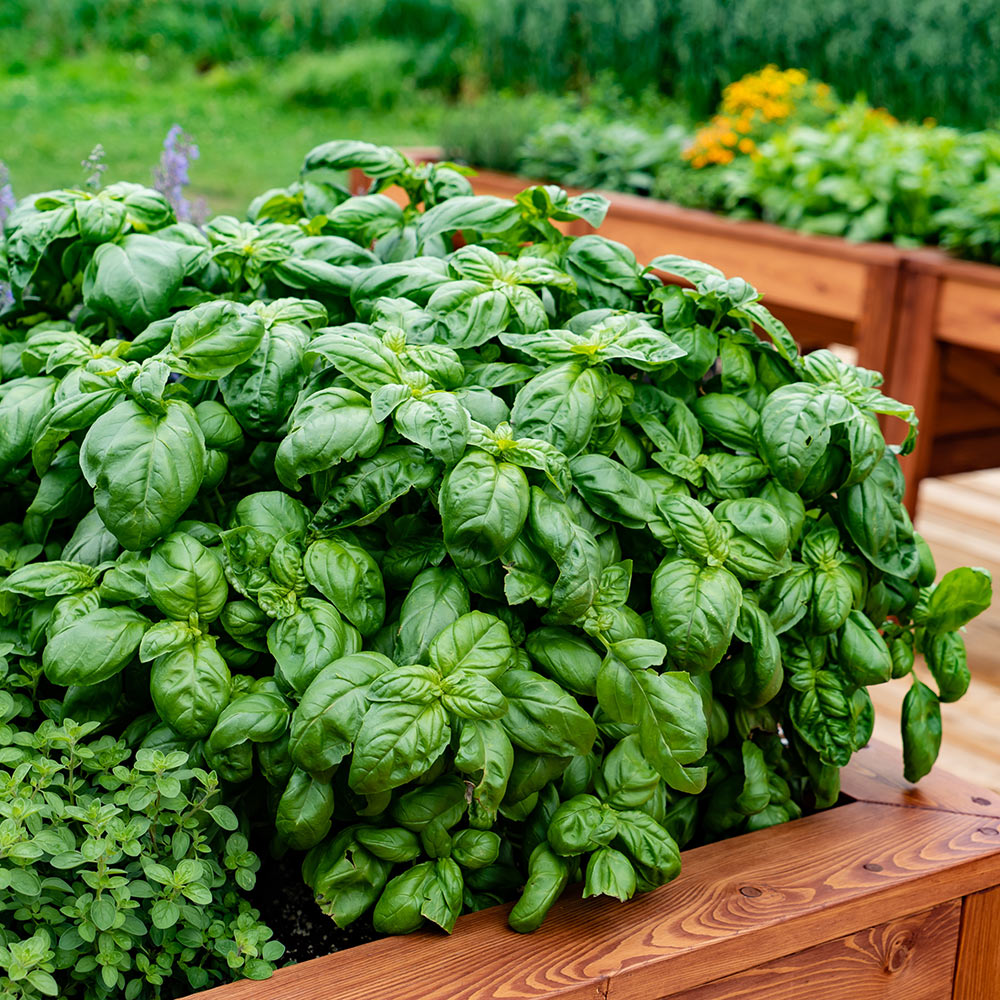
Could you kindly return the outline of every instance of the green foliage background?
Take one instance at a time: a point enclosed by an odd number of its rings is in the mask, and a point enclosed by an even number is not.
[[[1000,76],[1000,23],[993,0],[941,4],[938,0],[885,0],[876,6],[861,0],[832,0],[817,6],[782,0],[636,0],[626,5],[613,0],[387,0],[114,0],[8,0],[0,8],[4,63],[23,66],[39,58],[57,59],[102,47],[149,54],[182,54],[200,66],[254,57],[281,60],[299,52],[332,50],[363,40],[386,38],[410,42],[419,55],[418,79],[453,92],[464,86],[559,90],[585,83],[602,70],[613,70],[630,93],[639,93],[651,84],[690,103],[697,114],[708,114],[726,83],[769,62],[805,68],[811,75],[834,82],[845,97],[859,92],[903,118],[933,116],[949,124],[979,127],[994,119]]]

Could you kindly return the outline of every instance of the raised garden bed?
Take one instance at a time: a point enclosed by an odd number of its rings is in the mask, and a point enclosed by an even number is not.
[[[451,938],[431,931],[377,941],[283,969],[265,982],[243,981],[196,994],[199,1000],[405,1000],[484,1000],[503,997],[512,1000],[706,1000],[772,998],[815,1000],[819,995],[882,1000],[984,1000],[1000,979],[1000,951],[995,947],[1000,918],[1000,797],[937,771],[915,786],[903,782],[897,752],[876,742],[859,753],[842,775],[845,804],[797,821],[684,853],[682,873],[674,882],[624,906],[612,900],[567,898],[554,906],[540,931],[523,937],[507,928],[505,905],[460,918]]]

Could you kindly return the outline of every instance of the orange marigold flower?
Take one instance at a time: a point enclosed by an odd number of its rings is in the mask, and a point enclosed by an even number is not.
[[[738,147],[741,152],[747,154],[751,153],[756,148],[754,141],[746,136],[739,141]]]

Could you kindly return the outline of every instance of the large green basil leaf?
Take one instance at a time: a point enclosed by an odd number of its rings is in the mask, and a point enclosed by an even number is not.
[[[217,379],[231,374],[236,367],[246,362],[253,356],[261,342],[265,331],[264,322],[256,311],[239,303],[227,301],[215,301],[201,304],[186,312],[177,315],[174,321],[169,346],[172,367],[189,377],[197,379]]]
[[[419,662],[425,659],[432,642],[441,631],[470,611],[469,592],[460,575],[453,569],[429,568],[419,573],[402,604],[396,649],[396,659],[400,662]]]
[[[487,677],[477,671],[460,669],[450,673],[442,679],[440,684],[442,705],[451,713],[463,719],[499,719],[506,713],[507,703],[496,687]]]
[[[174,532],[156,546],[150,556],[146,572],[146,587],[153,602],[165,615],[178,620],[185,620],[195,612],[203,622],[210,622],[219,617],[228,598],[228,587],[221,562],[216,554],[186,532]]]
[[[93,566],[71,561],[51,560],[53,561],[30,563],[15,570],[10,575],[0,581],[0,591],[38,598],[67,595],[87,591],[95,586],[100,571]]]
[[[956,631],[928,635],[924,641],[924,653],[927,665],[938,687],[938,697],[941,702],[950,702],[960,699],[966,692],[972,679],[967,665],[965,643],[960,633]]]
[[[596,454],[579,455],[570,461],[570,469],[574,486],[598,516],[617,522],[629,528],[644,528],[648,522],[657,520],[657,510],[653,492],[647,482],[610,457]]]
[[[300,694],[305,691],[320,671],[343,656],[357,652],[362,644],[359,633],[342,619],[334,606],[326,601],[312,598],[301,598],[297,612],[273,623],[267,632],[267,646],[276,662],[276,673],[294,690]]]
[[[527,517],[529,506],[529,488],[524,472],[511,463],[497,461],[484,451],[472,450],[445,476],[439,502],[445,543],[452,558],[459,567],[470,568],[487,564],[499,557],[519,535]]]
[[[606,392],[606,383],[599,371],[580,362],[566,362],[548,368],[532,379],[517,393],[511,413],[511,422],[517,437],[536,438],[550,443],[571,458],[584,450],[596,426],[600,402]]]
[[[341,388],[331,388],[318,391],[299,404],[292,415],[290,429],[279,445],[275,458],[275,471],[283,484],[290,489],[298,489],[300,477],[329,469],[341,462],[349,461],[357,457],[368,458],[377,451],[382,442],[384,428],[374,420],[369,401],[357,391]]]
[[[292,773],[278,804],[275,817],[275,829],[291,849],[306,850],[313,847],[322,841],[330,830],[334,807],[334,793],[329,781],[320,780],[297,767]]]
[[[54,683],[65,686],[96,684],[121,671],[134,656],[150,621],[136,611],[125,608],[99,608],[73,621],[52,636],[43,651],[42,664],[47,678]]]
[[[374,456],[356,465],[352,473],[341,477],[327,495],[313,519],[313,529],[317,531],[336,530],[337,527],[362,526],[375,520],[388,510],[394,502],[414,489],[423,490],[431,486],[440,474],[440,466],[429,459],[421,448],[408,445],[391,445],[382,449]]]
[[[992,598],[992,580],[988,571],[975,568],[961,567],[947,572],[932,590],[928,604],[926,615],[922,623],[930,631],[937,633],[952,632],[962,627],[988,607]]]
[[[300,327],[287,323],[278,323],[264,331],[262,338],[252,354],[218,382],[224,401],[245,431],[267,437],[277,433],[287,419],[305,379],[303,357],[309,337]]]
[[[645,812],[633,810],[619,812],[617,841],[646,880],[654,886],[666,884],[678,875],[681,869],[681,859],[677,844],[664,827]]]
[[[741,397],[722,393],[711,393],[698,397],[691,405],[691,409],[701,425],[711,437],[736,450],[753,452],[757,451],[757,429],[760,418],[755,410]]]
[[[225,661],[216,649],[214,639],[205,637],[196,639],[180,649],[165,654],[154,660],[150,673],[150,691],[157,714],[178,734],[190,739],[199,739],[210,734],[230,698],[230,672]]]
[[[681,546],[691,558],[712,566],[719,566],[727,561],[729,554],[729,544],[721,525],[704,505],[684,494],[657,497],[657,505],[669,524]]]
[[[375,794],[393,789],[418,777],[430,768],[448,745],[450,734],[446,712],[437,700],[421,704],[392,701],[373,704],[367,711],[356,739],[350,767],[349,782],[352,789],[365,794]]]
[[[223,710],[206,743],[206,750],[210,753],[217,753],[242,744],[249,740],[255,742],[269,742],[281,738],[287,729],[289,720],[289,706],[279,695],[266,691],[257,691],[244,694],[231,701]]]
[[[135,332],[166,315],[184,278],[185,269],[182,257],[176,245],[150,235],[132,233],[125,236],[120,243],[105,243],[98,247],[84,274],[83,289],[84,303],[90,308],[107,313]]]
[[[401,435],[431,452],[434,457],[450,466],[458,462],[465,451],[469,437],[470,426],[468,412],[455,395],[449,392],[439,391],[407,399],[394,412],[394,425]]]
[[[546,620],[556,624],[574,621],[583,616],[593,604],[599,592],[603,561],[601,551],[595,538],[588,530],[575,522],[569,505],[552,499],[536,486],[531,489],[530,528],[534,538],[556,564],[560,573],[552,588],[549,614]]]
[[[321,670],[302,694],[291,720],[289,750],[295,765],[311,773],[322,774],[339,763],[349,752],[361,726],[367,707],[367,692],[373,681],[395,667],[392,661],[376,652],[357,652],[336,660]]]
[[[4,386],[5,391],[0,401],[0,479],[31,452],[36,433],[52,406],[56,394],[57,380],[51,377],[13,379]]]
[[[312,543],[306,551],[303,566],[306,577],[364,637],[381,627],[385,617],[385,590],[381,574],[375,561],[366,550],[345,538],[322,539]]]
[[[484,719],[466,719],[461,721],[460,740],[455,757],[455,766],[470,777],[472,788],[472,801],[470,805],[470,822],[477,828],[490,828],[496,821],[498,809],[504,797],[514,761],[514,753],[508,736],[501,722]]]
[[[787,572],[791,567],[791,559],[788,551],[791,543],[789,525],[781,511],[771,503],[759,498],[725,500],[714,509],[714,516],[732,529],[729,538],[729,552],[725,565],[743,580],[754,581],[766,580]]]
[[[597,735],[596,728],[591,718],[579,705],[574,698],[553,681],[529,670],[516,669],[505,672],[497,681],[497,685],[508,702],[508,711],[501,721],[512,742],[530,752],[558,756],[572,756],[589,752]]]
[[[801,738],[817,752],[823,764],[838,768],[846,765],[855,749],[853,737],[850,696],[840,675],[832,671],[819,669],[796,669],[791,680],[793,690],[789,704],[790,719]]]
[[[473,671],[494,682],[504,672],[517,664],[518,658],[507,625],[497,617],[479,611],[473,611],[460,617],[442,629],[430,644],[427,655],[430,663],[443,677],[455,671]]]
[[[564,688],[578,695],[592,696],[596,694],[597,677],[601,667],[601,658],[587,640],[563,628],[545,627],[530,632],[524,644],[532,659],[543,671]]]
[[[762,409],[757,433],[760,444],[760,454],[780,484],[790,491],[798,491],[814,467],[826,453],[831,437],[831,427],[846,418],[846,408],[850,406],[843,398],[806,383],[796,383],[776,389],[769,395]]]
[[[191,504],[200,489],[205,469],[204,437],[192,406],[178,400],[166,401],[162,415],[152,415],[132,400],[124,400],[98,419],[87,434],[81,452],[81,467],[94,489],[96,506],[104,523],[126,549],[141,550],[168,532]]]
[[[904,776],[908,782],[916,782],[930,771],[939,753],[942,732],[940,702],[932,690],[915,679],[903,700],[901,723],[904,765]]]
[[[861,611],[851,610],[838,635],[837,647],[839,664],[858,686],[868,686],[889,681],[892,673],[892,659],[886,642],[870,619]]]
[[[742,599],[742,588],[734,576],[720,566],[702,566],[687,558],[666,558],[653,574],[651,599],[657,633],[667,647],[669,660],[680,668],[696,672],[709,670],[719,662],[728,648],[735,629]]]

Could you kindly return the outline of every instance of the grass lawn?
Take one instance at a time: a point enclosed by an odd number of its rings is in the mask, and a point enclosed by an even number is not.
[[[306,108],[284,105],[268,92],[268,70],[260,65],[237,69],[221,67],[199,76],[190,70],[162,69],[142,56],[103,54],[30,69],[25,73],[0,77],[0,159],[7,163],[16,195],[83,183],[81,162],[98,142],[105,146],[106,181],[123,180],[150,184],[166,132],[175,123],[182,125],[200,147],[200,159],[192,165],[190,195],[207,199],[210,212],[242,214],[251,198],[268,188],[293,182],[305,153],[316,144],[336,138],[355,138],[398,145],[435,143],[443,107],[436,98],[419,97],[391,112],[328,108]]]

